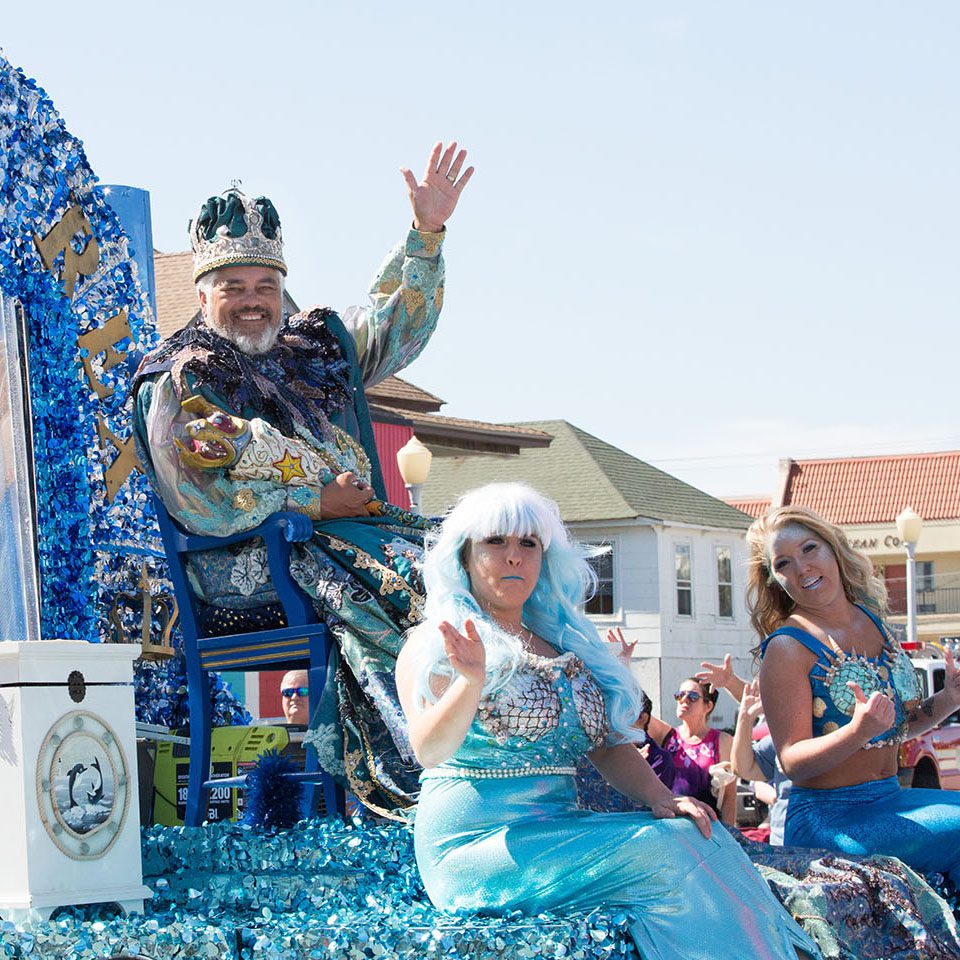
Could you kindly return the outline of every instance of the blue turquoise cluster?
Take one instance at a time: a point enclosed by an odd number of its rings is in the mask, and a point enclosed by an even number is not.
[[[134,670],[136,718],[139,722],[179,729],[189,728],[189,708],[187,694],[187,681],[184,656],[178,651],[176,656],[164,662],[152,662],[136,661]],[[210,673],[211,697],[210,707],[213,726],[226,726],[249,725],[253,719],[244,706],[237,700],[230,687],[218,673]]]
[[[303,792],[303,785],[287,779],[287,775],[296,772],[297,766],[290,758],[273,749],[261,753],[255,766],[246,773],[246,804],[243,821],[251,825],[270,828],[287,829],[292,827],[300,820]]]
[[[74,957],[78,960],[127,952],[158,958],[229,958],[233,960],[295,960],[317,958],[336,960],[420,960],[432,957],[520,958],[561,957],[571,960],[638,960],[622,914],[597,912],[535,917],[453,917],[436,912],[426,897],[413,859],[412,832],[408,826],[357,820],[348,824],[333,819],[305,822],[288,831],[271,832],[225,823],[200,828],[154,827],[143,832],[144,881],[155,893],[144,917],[100,917],[79,909],[53,922],[0,927],[0,957]]]
[[[36,469],[42,636],[99,641],[106,622],[106,605],[116,584],[98,576],[98,554],[115,552],[131,542],[159,548],[145,479],[136,471],[109,501],[103,474],[117,452],[110,444],[102,451],[96,430],[97,416],[122,440],[130,434],[129,366],[123,362],[106,371],[94,361],[96,376],[114,392],[102,400],[90,389],[82,369],[77,337],[102,327],[108,319],[125,309],[133,338],[119,342],[116,349],[134,352],[151,348],[156,338],[149,308],[138,283],[126,239],[117,218],[99,190],[80,141],[70,135],[42,88],[0,56],[0,289],[24,308],[28,330]],[[42,262],[33,238],[45,236],[72,206],[80,206],[99,245],[100,261],[92,276],[78,278],[72,303]],[[79,254],[89,240],[78,233],[70,243]]]
[[[138,354],[153,348],[157,339],[151,311],[137,279],[132,249],[93,174],[79,140],[70,135],[43,89],[0,55],[0,290],[23,306],[28,329],[37,494],[42,636],[95,641],[117,639],[109,614],[120,591],[136,595],[141,562],[147,561],[150,578],[171,593],[147,483],[140,471],[133,472],[110,501],[103,475],[117,452],[110,444],[103,451],[95,428],[98,416],[121,441],[131,435],[130,377]],[[82,208],[99,246],[100,262],[92,276],[78,278],[72,302],[43,264],[33,236],[44,237],[72,205]],[[178,728],[187,724],[186,685],[182,661],[168,665],[138,665],[136,676],[137,717],[140,721]],[[102,400],[91,390],[82,369],[78,337],[99,328],[121,310],[125,310],[133,337],[115,345],[131,359],[104,370],[103,357],[91,359],[97,378],[113,392]],[[212,709],[217,726],[250,722],[249,715],[218,676],[213,678]],[[139,638],[141,610],[121,602],[114,612],[124,639]],[[71,241],[78,254],[88,240],[79,234]],[[154,621],[156,638],[162,626]]]

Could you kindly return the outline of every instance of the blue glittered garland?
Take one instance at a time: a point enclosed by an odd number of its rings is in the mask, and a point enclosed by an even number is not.
[[[101,328],[105,321],[125,309],[132,338],[115,344],[117,350],[146,354],[158,341],[152,314],[138,282],[133,257],[118,218],[104,198],[79,140],[71,136],[43,90],[0,55],[0,291],[22,304],[28,329],[36,492],[41,633],[44,638],[99,640],[139,638],[136,610],[118,609],[122,637],[111,637],[108,613],[120,592],[136,592],[140,561],[147,560],[153,580],[170,590],[148,483],[137,470],[128,476],[111,502],[106,495],[105,473],[117,451],[111,445],[102,451],[96,430],[97,416],[120,439],[129,437],[132,427],[130,384],[133,370],[126,362],[104,370],[102,356],[90,358],[95,377],[113,392],[103,399],[91,390],[83,371],[78,337]],[[74,204],[81,207],[99,246],[100,260],[93,275],[78,278],[72,302],[39,257],[33,235],[44,236]],[[185,671],[180,655],[168,664],[135,664],[137,720],[181,728],[188,724]],[[211,712],[216,726],[251,722],[251,717],[217,674],[211,675]]]
[[[243,822],[253,826],[268,829],[289,829],[301,819],[301,802],[304,790],[300,782],[290,779],[285,775],[297,772],[298,768],[290,758],[281,754],[275,748],[261,753],[254,767],[246,772],[246,801]]]
[[[67,909],[60,920],[17,925],[0,923],[0,957],[70,958],[84,960],[120,953],[141,953],[156,960],[394,960],[474,957],[480,960],[555,957],[576,960],[637,960],[637,952],[627,931],[628,916],[621,910],[582,912],[559,915],[493,917],[444,915],[430,905],[414,862],[411,830],[407,826],[359,821],[352,824],[331,820],[302,822],[291,832],[271,833],[229,824],[213,824],[204,828],[156,827],[143,831],[144,882],[155,892],[143,916],[111,916],[96,908]]]
[[[0,289],[21,303],[28,325],[39,548],[41,633],[46,637],[100,640],[104,619],[104,588],[115,586],[97,580],[98,550],[135,539],[157,540],[144,479],[135,472],[123,485],[112,502],[107,500],[103,473],[117,451],[100,447],[96,430],[97,415],[120,438],[128,437],[131,421],[127,388],[130,372],[123,363],[105,371],[93,362],[95,374],[114,394],[101,400],[90,390],[83,375],[77,337],[95,330],[121,309],[126,311],[134,343],[120,342],[117,349],[148,350],[155,341],[149,310],[137,281],[119,220],[100,193],[80,142],[69,134],[43,89],[0,56]],[[39,257],[33,235],[45,236],[71,206],[81,206],[100,248],[100,261],[92,276],[78,278],[72,304]]]

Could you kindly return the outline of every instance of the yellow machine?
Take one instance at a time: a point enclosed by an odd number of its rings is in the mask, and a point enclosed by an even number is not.
[[[304,756],[302,742],[304,728],[280,726],[214,727],[211,736],[211,763],[213,779],[225,779],[240,775],[254,766],[260,753],[273,749],[292,758],[302,769]],[[185,808],[189,770],[189,748],[186,743],[160,742],[156,744],[152,822],[165,825],[182,825]],[[244,790],[214,787],[209,790],[207,818],[210,822],[243,817]]]

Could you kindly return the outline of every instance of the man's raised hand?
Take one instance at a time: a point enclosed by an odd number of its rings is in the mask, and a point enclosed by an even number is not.
[[[611,643],[619,643],[620,649],[616,655],[618,660],[623,664],[629,668],[632,659],[633,653],[638,641],[634,640],[632,643],[628,643],[625,638],[621,628],[617,627],[616,629],[610,628],[607,632],[607,641]]]
[[[955,658],[949,646],[945,651],[945,681],[944,685],[945,695],[954,706],[960,705],[960,670],[955,662]]]
[[[439,232],[454,211],[462,191],[473,175],[474,167],[462,170],[467,153],[464,149],[457,151],[457,143],[452,141],[445,150],[441,142],[437,142],[431,153],[423,179],[420,183],[408,168],[400,168],[407,184],[414,213],[414,228],[426,232]]]

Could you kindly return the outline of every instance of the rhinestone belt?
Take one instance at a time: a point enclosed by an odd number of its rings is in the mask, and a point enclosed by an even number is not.
[[[568,766],[529,766],[516,768],[483,768],[475,769],[444,767],[436,767],[425,771],[424,778],[457,778],[476,779],[555,775],[564,776],[576,776],[576,768]]]

